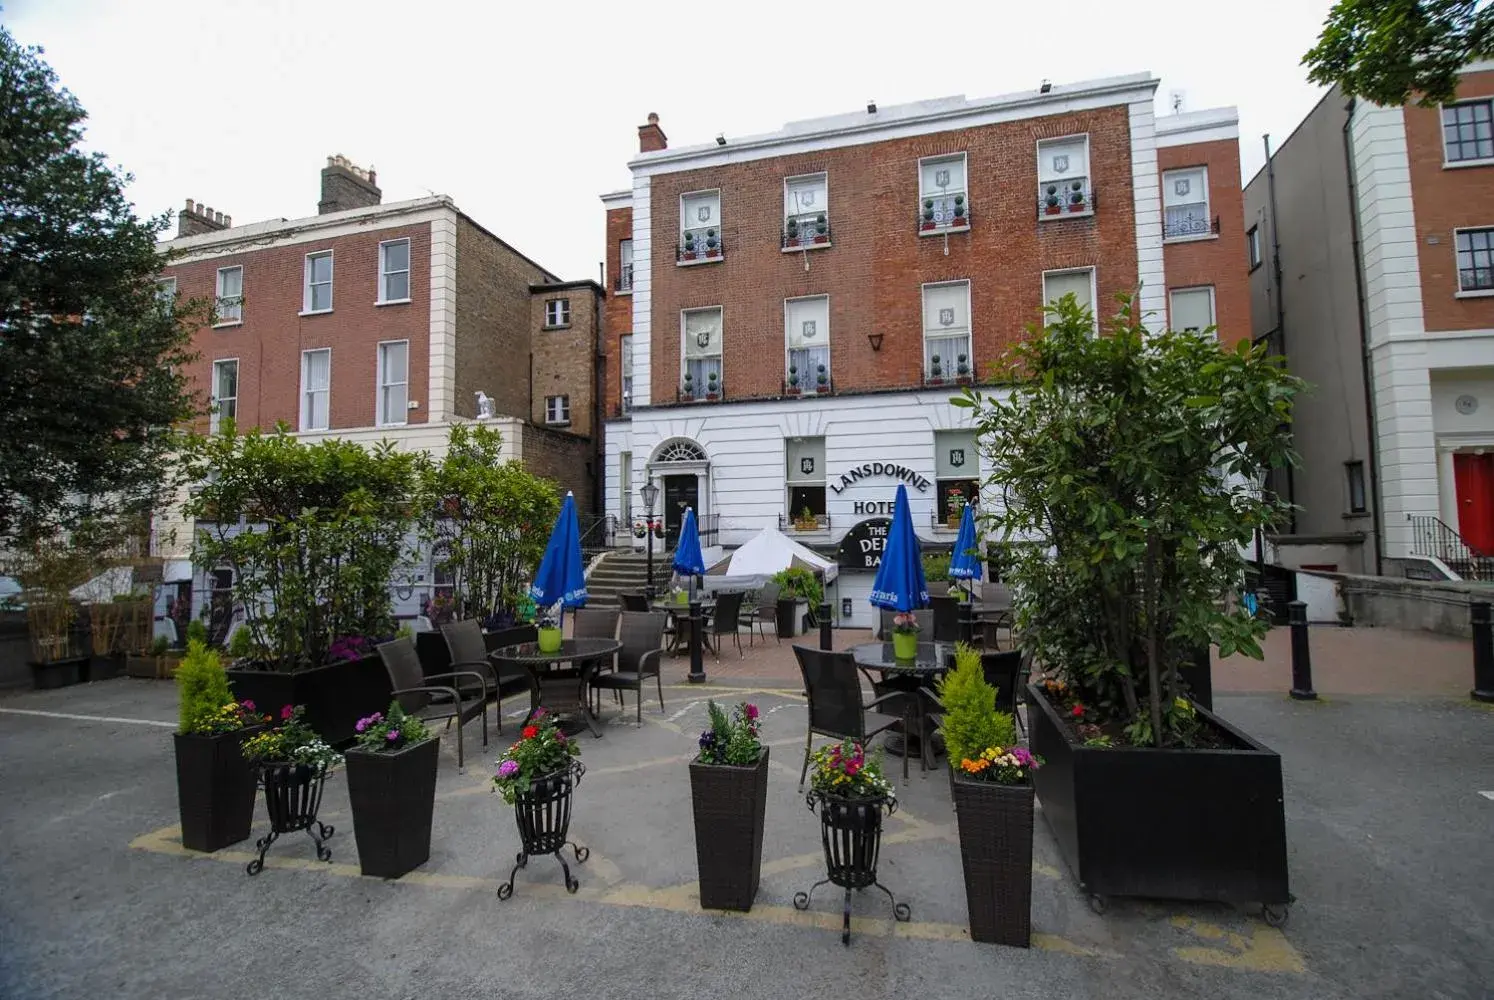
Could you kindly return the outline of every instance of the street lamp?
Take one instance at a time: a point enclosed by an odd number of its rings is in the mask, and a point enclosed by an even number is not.
[[[641,497],[645,506],[647,514],[646,546],[647,556],[647,578],[646,597],[651,602],[655,596],[652,575],[652,554],[654,535],[654,526],[653,522],[655,505],[658,499],[659,489],[652,481],[647,481],[640,491]]]

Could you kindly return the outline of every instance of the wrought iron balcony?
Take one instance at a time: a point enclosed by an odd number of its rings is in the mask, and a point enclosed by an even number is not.
[[[633,264],[622,265],[619,274],[615,275],[613,285],[614,291],[621,293],[628,293],[632,291],[633,287]]]
[[[687,229],[682,234],[682,240],[676,247],[676,265],[694,264],[724,259],[724,241],[718,227],[704,227],[697,229]]]
[[[821,531],[828,531],[831,526],[831,517],[827,514],[812,514],[807,518],[800,512],[799,514],[779,514],[778,519],[778,526],[780,531],[786,531],[791,527],[796,531],[804,532]]]
[[[718,380],[714,382],[708,382],[705,387],[698,387],[692,383],[682,383],[677,392],[677,402],[697,402],[708,401],[713,402],[721,400],[724,396],[723,383]]]
[[[780,244],[782,250],[806,249],[829,246],[831,242],[831,227],[826,213],[808,213],[788,218],[781,232]]]
[[[1041,185],[1037,202],[1037,211],[1039,218],[1049,218],[1091,214],[1097,206],[1097,198],[1095,192],[1091,191],[1086,181],[1076,181],[1062,184],[1052,183]]]
[[[1164,222],[1164,239],[1175,239],[1211,235],[1218,235],[1220,231],[1220,217],[1216,216],[1211,220],[1201,217],[1188,216],[1183,219]]]
[[[951,196],[942,196],[938,198],[924,198],[920,200],[916,214],[916,226],[920,233],[943,233],[969,231],[973,214],[964,194]]]
[[[800,376],[795,373],[786,377],[782,384],[782,391],[784,395],[803,395],[807,396],[823,394],[828,394],[832,391],[833,383],[828,375],[821,376],[815,375]]]

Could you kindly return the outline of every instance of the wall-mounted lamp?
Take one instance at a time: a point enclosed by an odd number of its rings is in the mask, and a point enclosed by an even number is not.
[[[877,111],[877,106],[874,100],[869,100],[867,104],[867,114],[875,114]]]
[[[842,598],[841,610],[843,618],[849,618],[854,614],[853,598]]]
[[[880,333],[871,333],[867,335],[870,346],[875,353],[881,350],[884,335]]]
[[[1041,82],[1040,89],[1040,93],[1045,94],[1051,92],[1052,86],[1051,82],[1045,79]]]
[[[723,132],[723,134],[718,134],[716,141],[719,146],[725,146],[727,142]]]

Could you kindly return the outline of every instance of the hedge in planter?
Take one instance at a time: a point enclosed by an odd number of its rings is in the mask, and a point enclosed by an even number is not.
[[[357,744],[345,754],[349,796],[361,871],[365,875],[396,879],[429,859],[434,796],[437,778],[439,742],[420,719],[405,714],[396,701],[391,703],[386,714],[377,713],[357,722]]]
[[[1017,624],[1025,648],[1060,679],[1079,714],[1062,721],[1067,731],[1033,747],[1050,761],[1036,781],[1046,818],[1060,836],[1066,810],[1088,815],[1091,803],[1065,800],[1065,746],[1112,754],[1112,787],[1141,785],[1143,771],[1163,783],[1131,809],[1156,829],[1190,806],[1198,792],[1192,767],[1150,773],[1148,761],[1163,753],[1198,762],[1237,749],[1241,737],[1194,707],[1181,670],[1205,644],[1261,658],[1259,641],[1268,626],[1227,598],[1245,583],[1245,545],[1283,519],[1288,506],[1268,488],[1256,488],[1269,470],[1294,463],[1289,428],[1292,401],[1302,383],[1248,340],[1225,350],[1205,331],[1148,333],[1129,299],[1100,338],[1088,313],[1069,295],[1049,309],[1048,324],[1011,349],[1001,361],[1011,392],[998,399],[967,389],[952,402],[972,410],[981,447],[993,470],[986,484],[1006,502],[982,515],[1004,542],[1041,539],[1047,544],[1009,546],[1006,578],[1013,586]],[[1149,897],[1242,899],[1219,885],[1286,886],[1284,855],[1261,854],[1254,879],[1232,880],[1227,872],[1245,861],[1190,849],[1194,840],[1214,835],[1185,821],[1163,862],[1121,852],[1108,858],[1114,872],[1098,882]],[[1220,781],[1210,795],[1254,802],[1255,790]],[[1072,793],[1083,801],[1095,787],[1081,782]],[[1266,801],[1260,807],[1279,814],[1280,801]],[[1151,748],[1150,756],[1120,748]]]
[[[217,652],[194,640],[176,673],[180,722],[174,741],[182,842],[187,849],[211,852],[248,838],[251,829],[255,792],[255,772],[240,752],[243,739],[270,719],[259,714],[253,701],[234,701]]]
[[[769,751],[759,740],[759,712],[756,706],[745,702],[736,707],[731,718],[713,701],[707,703],[712,727],[701,734],[699,756],[689,766],[701,907],[749,911],[760,883]]]

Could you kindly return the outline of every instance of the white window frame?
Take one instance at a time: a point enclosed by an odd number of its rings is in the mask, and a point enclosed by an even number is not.
[[[1173,168],[1162,172],[1163,231],[1165,244],[1217,239],[1219,235],[1213,231],[1213,218],[1208,166],[1203,164],[1185,167]],[[1202,172],[1203,191],[1202,196],[1204,232],[1188,232],[1167,236],[1167,197],[1169,178],[1183,173],[1194,174]],[[1197,202],[1188,202],[1187,204],[1197,204]]]
[[[1048,277],[1083,273],[1088,272],[1090,287],[1090,307],[1092,315],[1092,333],[1098,336],[1099,320],[1098,311],[1097,266],[1090,266],[1050,269],[1042,272],[1040,281],[1042,300],[1044,311],[1051,300],[1048,293]],[[1048,320],[1045,311],[1043,323],[1047,326]]]
[[[796,252],[809,249],[825,248],[831,246],[828,171],[819,171],[785,177],[783,181],[783,212],[784,252]],[[823,179],[825,205],[810,212],[793,212],[790,202],[790,193],[794,182],[816,179]],[[800,236],[797,246],[787,246],[787,225],[791,218],[798,220]],[[825,215],[827,228],[825,242],[814,242],[817,216]],[[807,231],[805,227],[805,219],[809,219]]]
[[[377,346],[376,412],[375,425],[381,427],[394,427],[407,425],[408,421],[409,399],[410,343],[408,339],[380,341]],[[403,382],[386,382],[385,363],[386,348],[397,344],[403,345],[405,350],[405,378]],[[385,396],[388,389],[401,384],[405,386],[406,405],[398,420],[383,420],[387,407]]]
[[[299,427],[302,432],[313,431],[325,431],[330,429],[330,389],[332,377],[331,360],[331,347],[302,350],[301,366],[300,401],[300,420]],[[313,390],[308,387],[308,378],[310,357],[316,354],[327,354],[327,386],[320,390]],[[314,410],[311,397],[314,392],[326,395],[326,424],[322,426],[312,426],[311,414]]]
[[[787,460],[788,442],[785,440],[785,479],[783,499],[786,513],[782,528],[789,529],[796,522],[801,511],[793,506],[794,489],[818,489],[821,494],[819,505],[822,509],[821,513],[815,514],[816,531],[826,531],[830,528],[829,511],[829,501],[832,495],[828,489],[828,475],[824,458],[826,451],[825,434],[802,435],[804,441],[819,440],[821,457],[813,478],[794,480],[789,478],[789,468]]]
[[[325,314],[333,311],[332,301],[335,276],[335,258],[333,249],[323,249],[305,253],[303,268],[303,306],[299,315],[304,316]],[[330,271],[326,283],[316,283],[326,285],[329,303],[325,308],[313,309],[312,275],[313,259],[325,258],[330,262]]]
[[[214,329],[241,325],[243,321],[243,301],[244,265],[228,265],[217,269],[215,281],[215,313],[217,321],[213,325]],[[223,296],[224,275],[236,271],[239,275],[239,290],[236,296]],[[227,314],[232,309],[232,315]]]
[[[1190,285],[1168,289],[1168,328],[1173,329],[1174,303],[1174,296],[1179,293],[1193,293],[1207,290],[1209,297],[1209,313],[1211,321],[1210,326],[1213,330],[1212,336],[1217,340],[1217,297],[1215,285]],[[1199,334],[1204,334],[1207,330],[1199,330]]]
[[[966,353],[970,361],[971,374],[974,372],[974,322],[972,302],[972,279],[955,279],[946,281],[926,282],[921,285],[919,305],[922,336],[922,358],[921,365],[925,382],[931,378],[932,363],[929,342],[929,330],[926,324],[927,314],[926,295],[929,288],[964,286],[967,323],[966,337]],[[954,359],[942,359],[940,379],[953,383],[957,377],[955,365],[948,363]],[[952,339],[947,337],[935,339]]]
[[[717,364],[718,384],[724,386],[724,351],[725,329],[725,310],[723,305],[713,305],[679,309],[679,333],[678,337],[679,353],[679,370],[678,387],[682,391],[684,387],[684,375],[688,370],[689,361],[687,357],[685,348],[687,316],[692,313],[715,311],[720,315],[721,345],[721,353],[716,354]],[[704,400],[706,394],[706,386],[702,385],[693,389],[696,399]]]
[[[548,426],[569,426],[571,421],[568,393],[545,397],[545,421]]]
[[[724,215],[720,187],[682,192],[679,196],[678,208],[679,216],[678,238],[681,253],[683,253],[686,235],[691,232],[700,233],[701,242],[697,244],[695,259],[687,261],[682,259],[677,262],[682,265],[693,264],[724,259],[724,236],[723,225]],[[687,225],[685,214],[685,199],[703,195],[714,195],[716,200],[716,209],[717,221],[706,225],[694,226]],[[706,257],[707,248],[704,243],[706,230],[716,229],[717,255],[713,257]]]
[[[634,347],[633,334],[629,333],[619,336],[620,392],[620,413],[626,415],[630,413],[632,408]]]
[[[380,242],[378,251],[379,272],[376,304],[380,306],[407,303],[411,301],[411,282],[413,261],[411,255],[411,238],[404,238]],[[406,268],[390,270],[387,266],[387,248],[402,243],[406,245]],[[387,281],[389,277],[404,272],[406,283],[406,295],[402,298],[387,298]]]
[[[634,253],[633,242],[631,238],[619,240],[619,266],[617,286],[615,290],[618,294],[632,295],[634,276]],[[623,250],[625,245],[627,249],[627,259],[624,261]]]
[[[568,328],[571,324],[571,313],[569,297],[558,297],[545,300],[544,309],[544,329],[561,329]]]
[[[796,302],[823,300],[825,304],[825,326],[823,347],[827,380],[824,391],[829,392],[834,387],[833,358],[831,348],[830,294],[822,294],[790,297],[783,300],[784,344],[784,379],[787,384],[789,366],[792,362],[794,348],[789,348],[789,318],[790,304]],[[822,391],[817,384],[818,371],[808,373],[800,380],[799,387],[801,392],[810,394]],[[818,350],[818,348],[801,348],[797,350]]]
[[[210,433],[216,434],[220,432],[221,421],[219,392],[220,384],[219,375],[220,367],[232,363],[234,367],[235,377],[235,394],[231,398],[234,402],[235,412],[232,419],[237,419],[237,401],[240,397],[239,389],[240,373],[240,358],[228,358],[214,359],[212,363],[211,376],[212,405],[210,416]]]
[[[1439,137],[1443,154],[1443,169],[1454,169],[1494,165],[1494,157],[1485,157],[1465,159],[1453,161],[1448,158],[1448,150],[1445,127],[1442,118],[1442,113],[1445,109],[1463,105],[1489,104],[1491,114],[1491,127],[1494,127],[1494,96],[1481,96],[1464,100],[1454,101],[1438,107],[1438,123]]]
[[[1089,132],[1061,136],[1047,137],[1036,141],[1034,148],[1035,165],[1039,167],[1036,192],[1038,203],[1038,219],[1043,220],[1054,220],[1092,216],[1094,212],[1094,196],[1092,147]],[[1084,142],[1087,173],[1082,178],[1084,182],[1085,210],[1078,212],[1067,211],[1069,188],[1063,188],[1064,196],[1060,198],[1061,212],[1049,216],[1043,206],[1046,199],[1044,185],[1053,181],[1043,181],[1041,171],[1041,154],[1044,146],[1069,143],[1082,138]]]
[[[1456,290],[1454,298],[1481,298],[1494,296],[1494,289],[1487,288],[1464,290],[1462,285],[1461,270],[1458,265],[1458,236],[1463,233],[1482,232],[1490,232],[1494,235],[1494,224],[1480,226],[1467,226],[1454,228],[1453,233],[1452,249],[1454,257],[1453,266],[1453,272]]]
[[[942,235],[952,231],[965,231],[969,229],[970,204],[970,180],[968,154],[964,151],[959,152],[920,157],[917,162],[919,192],[917,208],[919,223],[918,230],[920,235]],[[956,160],[961,162],[965,179],[965,189],[936,195],[926,192],[923,185],[924,165],[930,162]],[[941,222],[936,220],[933,229],[923,229],[923,203],[926,198],[952,197],[960,194],[964,197],[965,217],[965,224],[957,227],[950,221]],[[936,213],[941,210],[936,207]]]

